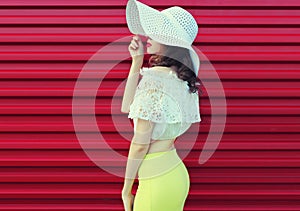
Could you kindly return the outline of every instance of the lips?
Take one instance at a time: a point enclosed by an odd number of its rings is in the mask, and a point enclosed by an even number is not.
[[[149,42],[148,44],[147,42],[146,47],[148,47],[152,46]]]

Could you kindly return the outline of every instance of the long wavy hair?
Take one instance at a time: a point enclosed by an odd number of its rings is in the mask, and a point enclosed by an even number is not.
[[[198,94],[202,95],[202,91],[200,88],[202,85],[199,78],[198,78],[193,70],[193,64],[188,49],[176,46],[173,46],[160,44],[164,46],[165,52],[164,50],[164,55],[160,55],[154,54],[149,58],[148,64],[150,67],[159,66],[163,66],[167,67],[176,66],[176,73],[178,78],[188,82],[189,89],[190,93],[194,93],[198,92]]]

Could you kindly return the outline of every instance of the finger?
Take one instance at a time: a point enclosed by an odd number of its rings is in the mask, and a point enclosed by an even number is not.
[[[134,38],[136,39],[132,39],[137,43],[140,43],[141,41],[141,39],[139,38]]]
[[[137,43],[140,43],[141,41],[141,39],[139,38],[137,38],[133,40]]]
[[[139,41],[138,40],[134,40],[134,42],[137,46],[139,43]]]
[[[138,43],[134,41],[132,41],[132,45],[136,47],[138,47]]]
[[[134,43],[132,45],[134,49],[137,49],[138,47],[138,45]]]
[[[139,46],[137,42],[135,42],[132,44],[136,47],[138,47]]]
[[[136,50],[136,47],[131,45],[130,48],[132,50]]]
[[[132,41],[129,46],[131,46],[129,47],[133,49],[136,48],[136,46]]]
[[[138,35],[135,35],[134,37],[133,35],[133,39],[139,40],[139,36]]]

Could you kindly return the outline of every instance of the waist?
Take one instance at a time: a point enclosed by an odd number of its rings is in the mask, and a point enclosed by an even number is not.
[[[167,173],[183,162],[177,153],[176,148],[173,149],[168,151],[150,153],[145,155],[144,159],[141,164],[138,171],[138,179],[140,180],[145,179],[149,179],[155,177],[160,176]]]
[[[158,152],[167,151],[171,150],[175,148],[174,143],[174,139],[169,139],[165,140],[152,140],[152,141],[149,147],[148,153],[153,153]]]

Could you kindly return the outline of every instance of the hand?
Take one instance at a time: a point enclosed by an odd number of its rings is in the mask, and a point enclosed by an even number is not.
[[[131,193],[129,193],[123,194],[122,192],[122,198],[125,210],[126,211],[132,211],[133,209],[133,205],[135,196]]]
[[[143,59],[144,55],[144,47],[142,42],[139,36],[137,35],[135,35],[131,41],[130,45],[129,45],[128,49],[130,53],[132,58],[135,59]]]

